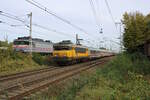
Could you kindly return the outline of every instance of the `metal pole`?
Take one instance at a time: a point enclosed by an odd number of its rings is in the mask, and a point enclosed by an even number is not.
[[[84,39],[79,39],[79,37],[77,33],[76,35],[76,45],[81,45],[80,42],[82,40]]]
[[[121,22],[120,24],[120,52],[122,52],[122,40],[121,27]]]
[[[78,34],[76,34],[76,45],[78,45]]]
[[[117,22],[114,24],[119,25],[120,29],[119,28],[120,40],[120,52],[122,52],[122,40],[121,27],[122,23],[121,22]]]
[[[30,18],[30,28],[29,32],[30,30],[30,36],[29,34],[30,40],[30,53],[32,58],[32,12],[28,15]]]

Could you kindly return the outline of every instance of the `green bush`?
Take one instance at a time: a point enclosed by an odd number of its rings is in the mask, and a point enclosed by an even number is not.
[[[7,47],[11,45],[11,42],[10,44],[6,41],[0,41],[0,47]]]
[[[79,91],[87,84],[88,84],[89,79],[88,81],[89,78],[86,77],[82,77],[79,79],[74,79],[71,84],[71,85],[67,87],[69,88],[67,88],[61,92],[60,93],[56,98],[58,100],[74,100],[75,97],[78,91]]]
[[[147,80],[144,79],[144,75],[146,75],[150,74],[150,69],[149,64],[150,66],[150,61],[144,56],[140,53],[136,53],[132,54],[125,53],[117,56],[111,61],[102,68],[98,68],[96,74],[91,75],[91,77],[87,76],[88,78],[88,83],[81,87],[83,88],[79,90],[74,92],[74,94],[78,94],[76,93],[79,92],[79,94],[75,96],[75,100],[99,100],[97,99],[106,100],[149,100],[150,98],[150,85]],[[74,98],[74,95],[71,96],[71,97],[66,95],[71,95],[70,92],[65,92],[66,94],[65,99],[66,98]],[[69,87],[69,91],[74,91],[74,89],[70,89]],[[80,82],[82,80],[83,81],[84,79],[85,78],[81,79],[80,78]],[[71,100],[72,99],[67,99],[67,100]]]
[[[97,99],[104,100],[149,100],[150,98],[150,85],[148,81],[143,77],[146,75],[150,75],[150,62],[146,57],[139,53],[130,54],[126,53],[122,54],[121,54],[116,57],[102,68],[98,68],[96,74],[97,75],[91,75],[93,76],[92,78],[94,79],[89,78],[89,83],[86,85],[85,85],[83,89],[81,89],[75,99],[76,100],[83,100],[81,99],[88,100],[99,100]]]
[[[114,79],[124,81],[124,76],[125,78],[129,70],[130,71],[136,73],[145,75],[150,74],[150,62],[147,57],[141,54],[142,53],[127,54],[129,53],[125,53],[118,55],[118,56],[106,65],[107,66],[102,69],[97,70],[100,71],[97,73],[100,73],[105,76],[109,78],[110,79]]]
[[[30,55],[28,54],[23,53],[19,52],[15,52],[12,47],[12,45],[10,42],[9,44],[6,42],[0,42],[0,46],[3,46],[8,48],[6,49],[0,49],[0,75],[9,74],[18,72],[28,70],[39,68],[39,65],[33,61]]]
[[[50,55],[42,55],[37,53],[33,53],[33,60],[40,65],[52,65],[53,63],[52,59]]]

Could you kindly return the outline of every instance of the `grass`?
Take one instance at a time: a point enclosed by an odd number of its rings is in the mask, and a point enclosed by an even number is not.
[[[118,81],[109,79],[109,81],[107,78],[100,76],[102,77],[99,77],[96,83],[97,84],[93,84],[93,82],[91,82],[84,86],[85,87],[81,89],[83,90],[78,91],[78,92],[74,100],[149,100],[150,98],[150,84],[142,77],[138,75],[136,75],[132,73],[130,73],[128,77],[129,79],[124,83],[122,83]]]
[[[76,78],[71,81],[69,81],[65,88],[61,89],[57,86],[54,86],[44,93],[42,92],[37,97],[36,95],[33,99],[32,97],[31,100],[43,100],[41,99],[48,100],[150,100],[150,84],[146,79],[145,77],[150,75],[150,61],[143,55],[139,53],[130,54],[126,53],[117,56],[111,61],[102,68],[98,68],[96,72],[92,74],[83,74],[78,78]],[[55,95],[51,93],[53,93],[54,91]]]
[[[42,56],[38,54],[33,54],[33,57],[32,57],[28,54],[17,52],[14,51],[12,47],[12,44],[10,43],[4,42],[0,42],[0,47],[9,47],[7,48],[9,49],[5,50],[0,49],[0,76],[3,75],[11,74],[15,73],[20,72],[31,70],[42,68],[49,65],[51,61],[50,60],[48,56]]]
[[[150,61],[143,55],[139,53],[130,54],[126,53],[124,53],[117,56],[111,61],[102,68],[98,68],[95,73],[90,74],[88,73],[80,75],[80,77],[75,78],[65,82],[63,85],[58,85],[50,86],[48,90],[44,92],[41,92],[37,95],[30,98],[30,100],[84,100],[150,100],[150,83],[148,82],[149,78],[146,76],[150,76]],[[16,52],[14,52],[12,48],[12,44],[8,44],[7,42],[0,42],[0,46],[6,46],[9,48],[6,50],[0,50],[0,75],[12,74],[13,73],[19,72],[36,69],[52,64],[51,60],[49,56],[42,56],[38,54],[33,54],[33,55],[32,59],[31,56],[27,54]]]
[[[93,77],[97,77],[95,80],[94,85],[90,85],[94,83],[91,81],[80,91],[79,92],[77,96],[76,94],[75,100],[118,100],[149,100],[150,98],[150,85],[146,79],[145,81],[145,76],[150,74],[150,63],[148,59],[144,56],[142,54],[136,53],[134,54],[123,54],[119,55],[109,63],[103,68],[102,69],[98,69],[95,75],[93,75]]]
[[[17,53],[13,52],[13,54],[11,51],[7,50],[3,51],[0,51],[0,75],[12,74],[13,73],[25,71],[29,70],[34,69],[40,68],[39,64],[38,64],[32,60],[32,57],[31,59],[30,55],[23,54],[21,53]]]

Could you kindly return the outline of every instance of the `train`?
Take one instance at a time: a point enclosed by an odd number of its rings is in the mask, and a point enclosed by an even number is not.
[[[111,56],[115,54],[106,50],[101,50],[93,48],[85,47],[87,46],[77,45],[70,42],[72,41],[67,40],[69,41],[64,41],[54,44],[53,59],[56,63],[60,65],[73,64],[78,62],[82,62],[90,60],[97,59],[102,57]]]
[[[54,44],[53,59],[57,64],[73,63],[76,63],[74,62],[81,60],[79,61],[83,60],[86,60],[88,56],[89,53],[87,52],[89,52],[87,48],[83,46],[77,45],[74,44],[69,41],[64,41]]]
[[[32,50],[32,52],[35,53],[47,54],[51,54],[52,56],[53,50],[53,43],[49,40],[45,40],[45,41],[42,39],[36,38],[32,38],[32,49],[31,49],[30,37],[19,37],[13,41],[13,47],[14,51],[20,51],[18,52],[28,53]]]
[[[85,61],[97,59],[102,57],[114,55],[114,53],[106,50],[102,50],[94,48],[90,48],[86,46],[74,44],[69,40],[65,40],[57,43],[52,43],[51,41],[47,40],[44,41],[44,40],[36,38],[32,38],[32,49],[31,48],[30,37],[18,37],[18,38],[14,40],[13,45],[14,50],[18,52],[28,53],[32,50],[32,52],[36,53],[45,54],[50,54],[54,62],[60,65],[72,64],[80,62],[84,62]]]

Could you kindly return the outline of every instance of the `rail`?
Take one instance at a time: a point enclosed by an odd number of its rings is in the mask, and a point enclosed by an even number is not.
[[[4,89],[0,91],[0,98],[1,96],[3,100],[5,98],[12,100],[19,100],[25,96],[35,92],[46,87],[47,87],[52,84],[56,83],[73,76],[77,74],[92,68],[100,64],[102,64],[108,61],[109,61],[109,59],[105,59],[110,57],[106,57],[106,58],[104,58],[97,60],[85,63],[86,64],[82,64],[77,66],[65,67],[60,69],[56,69],[49,72],[50,73],[43,74],[44,76],[39,77],[37,76],[36,78],[29,81],[21,82],[23,83],[19,84],[13,85]],[[3,91],[6,91],[7,93],[7,98],[3,93]],[[42,76],[42,73],[41,74]],[[1,100],[1,97],[0,99]]]

